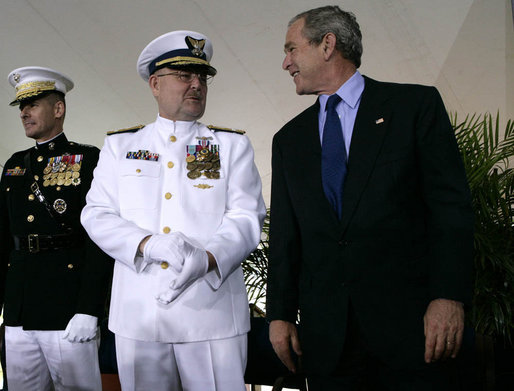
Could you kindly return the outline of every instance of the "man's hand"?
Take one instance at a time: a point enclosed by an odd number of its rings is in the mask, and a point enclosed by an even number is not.
[[[209,253],[206,251],[193,245],[186,241],[184,241],[183,249],[184,261],[183,267],[175,279],[170,282],[169,289],[159,294],[156,298],[161,304],[168,304],[175,299],[194,282],[205,275],[209,270],[210,263],[209,260]]]
[[[273,320],[270,324],[269,331],[270,341],[276,354],[287,368],[292,372],[296,374],[296,367],[291,352],[291,347],[295,353],[300,356],[302,354],[297,331],[295,325],[289,322],[278,320]]]
[[[429,363],[441,359],[445,359],[449,357],[454,358],[456,357],[461,347],[464,327],[464,313],[463,304],[452,300],[442,299],[437,299],[430,302],[424,317],[425,347],[425,362]]]
[[[78,342],[86,342],[95,339],[97,334],[97,317],[85,314],[75,314],[69,322],[65,330],[63,335],[63,339],[67,339],[68,341],[73,343]]]
[[[144,239],[141,244],[145,246],[142,250],[144,261],[146,263],[161,263],[166,262],[172,266],[175,271],[179,272],[182,270],[184,259],[184,250],[185,236],[179,232],[175,232],[168,234],[156,234]]]

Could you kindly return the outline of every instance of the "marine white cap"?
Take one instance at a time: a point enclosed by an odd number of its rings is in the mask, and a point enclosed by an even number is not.
[[[34,98],[44,93],[55,91],[65,94],[73,88],[74,84],[72,80],[67,76],[53,69],[35,66],[30,66],[15,69],[9,73],[8,78],[9,83],[15,88],[16,92],[15,98],[9,105],[17,105],[24,100]]]

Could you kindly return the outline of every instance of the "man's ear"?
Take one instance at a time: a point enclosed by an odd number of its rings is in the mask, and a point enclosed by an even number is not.
[[[336,37],[333,33],[329,32],[324,36],[322,40],[321,45],[323,49],[323,53],[325,60],[329,60],[333,53],[334,53],[336,46]]]
[[[54,105],[54,112],[55,118],[63,118],[65,114],[65,105],[63,101],[57,101]]]
[[[150,75],[148,82],[150,88],[155,98],[156,97],[159,95],[159,79],[155,74],[151,74],[153,75]]]

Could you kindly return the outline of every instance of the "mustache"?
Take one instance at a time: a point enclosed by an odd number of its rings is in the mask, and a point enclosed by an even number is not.
[[[193,91],[188,93],[186,96],[186,98],[196,98],[201,99],[203,97],[203,93],[200,91],[193,90]]]

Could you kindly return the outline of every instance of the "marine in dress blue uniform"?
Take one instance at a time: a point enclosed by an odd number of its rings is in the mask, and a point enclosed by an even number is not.
[[[10,72],[8,80],[16,90],[16,96],[11,105],[19,105],[21,118],[27,136],[37,140],[34,147],[16,153],[5,163],[0,184],[0,294],[6,331],[7,376],[10,390],[101,390],[101,383],[98,362],[98,350],[97,326],[105,311],[106,296],[112,270],[112,260],[90,240],[80,223],[80,215],[99,154],[98,148],[69,141],[62,130],[65,112],[64,94],[74,86],[70,78],[52,69],[37,67],[23,67]]]
[[[250,327],[248,304],[240,262],[258,245],[265,209],[261,194],[261,181],[254,163],[253,149],[244,132],[207,126],[197,121],[204,113],[208,80],[217,73],[210,63],[212,44],[205,35],[191,31],[173,31],[157,38],[144,49],[138,60],[138,73],[148,83],[160,109],[154,123],[110,133],[105,141],[82,215],[82,223],[94,241],[116,260],[113,283],[109,327],[115,333],[118,365],[123,390],[202,390],[243,391],[246,360],[246,335]]]

